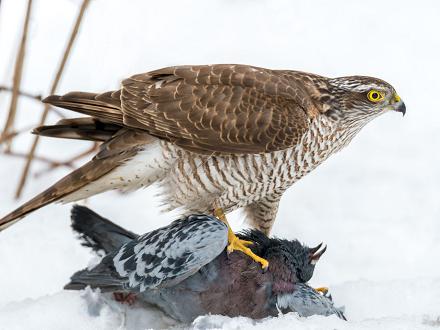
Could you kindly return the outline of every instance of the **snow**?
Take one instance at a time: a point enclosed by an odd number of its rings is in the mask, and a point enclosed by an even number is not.
[[[329,286],[337,305],[345,305],[348,323],[333,317],[314,317],[303,319],[291,314],[259,321],[217,316],[201,316],[190,326],[194,328],[255,329],[432,329],[440,327],[440,237],[439,166],[440,118],[437,100],[440,50],[440,3],[434,0],[408,1],[268,1],[196,0],[188,1],[96,0],[91,3],[58,91],[62,93],[73,90],[102,91],[117,88],[121,79],[130,75],[170,65],[209,63],[244,63],[273,68],[290,68],[332,76],[358,74],[376,76],[391,82],[407,105],[407,114],[403,120],[398,113],[386,114],[368,125],[351,144],[289,190],[283,198],[273,234],[288,238],[297,238],[311,245],[324,241],[329,248],[317,265],[312,285]],[[86,267],[93,255],[80,246],[69,228],[69,205],[51,205],[37,212],[0,234],[0,329],[131,329],[180,327],[154,308],[120,306],[99,293],[61,291],[73,271]],[[25,91],[46,95],[80,1],[61,0],[51,1],[35,1],[23,84]],[[159,213],[155,188],[124,195],[112,192],[91,198],[86,202],[91,208],[131,230],[142,233],[172,221],[173,215]],[[21,23],[26,4],[26,0],[3,0],[0,9],[0,85],[10,84]],[[4,214],[67,173],[66,168],[30,180],[20,201],[11,199],[23,165],[23,160],[1,155],[0,169],[2,184],[0,196],[0,214]],[[88,144],[73,141],[42,139],[37,153],[62,159],[87,148]],[[21,98],[17,121],[22,129],[34,125],[38,120],[42,105]],[[1,93],[0,101],[0,123],[4,123],[10,95]],[[30,147],[31,136],[24,134],[13,143],[23,153]],[[243,226],[241,213],[234,213],[233,225],[237,230]],[[33,174],[45,168],[44,164],[35,162]],[[57,116],[51,115],[47,122],[54,122]]]

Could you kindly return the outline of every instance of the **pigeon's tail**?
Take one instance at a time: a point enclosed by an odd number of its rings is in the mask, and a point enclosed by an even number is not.
[[[106,292],[123,291],[123,281],[118,277],[112,261],[114,254],[113,252],[126,243],[138,237],[138,235],[126,230],[101,216],[84,206],[74,205],[71,212],[72,229],[79,234],[82,240],[82,245],[92,248],[96,252],[104,251],[107,256],[102,260],[100,264],[91,269],[84,269],[73,274],[69,283],[65,285],[64,289],[69,290],[80,290],[89,286],[92,288],[100,288],[102,292]]]
[[[103,251],[108,254],[114,251],[127,242],[132,240],[138,237],[138,235],[126,230],[101,216],[84,206],[74,205],[71,212],[71,225],[74,231],[80,234],[82,241],[82,245],[92,248],[95,251]]]
[[[67,283],[64,287],[65,290],[80,290],[84,289],[88,286],[93,289],[98,288],[103,292],[124,291],[123,281],[116,276],[111,274],[110,270],[103,265],[99,265],[91,270],[84,269],[77,272],[72,275],[69,283]]]

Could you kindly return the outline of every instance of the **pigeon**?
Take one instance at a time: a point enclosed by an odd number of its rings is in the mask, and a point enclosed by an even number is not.
[[[126,230],[83,206],[76,205],[72,208],[71,217],[73,230],[78,233],[83,245],[89,247],[103,257],[97,265],[76,272],[64,288],[68,290],[81,290],[86,288],[99,289],[103,293],[112,292],[117,300],[130,303],[138,301],[156,306],[178,322],[189,323],[199,316],[210,314],[222,315],[231,317],[240,316],[258,319],[290,312],[295,312],[302,316],[320,315],[327,316],[334,314],[345,320],[344,309],[336,307],[327,292],[322,293],[307,284],[313,274],[316,263],[325,251],[327,247],[322,248],[322,243],[311,249],[298,241],[275,238],[270,238],[260,231],[255,229],[247,230],[237,234],[240,239],[248,241],[252,251],[261,255],[269,261],[269,266],[265,271],[254,261],[241,252],[228,254],[226,249],[228,241],[228,226],[214,216],[193,214],[174,221],[169,225],[141,235]]]

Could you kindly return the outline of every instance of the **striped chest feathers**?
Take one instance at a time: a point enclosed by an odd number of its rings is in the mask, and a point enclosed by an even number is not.
[[[285,150],[264,154],[231,155],[227,156],[208,156],[191,153],[169,144],[164,145],[164,157],[171,166],[170,175],[166,176],[165,181],[176,189],[182,185],[191,190],[198,190],[202,188],[203,192],[212,193],[223,190],[228,187],[238,187],[242,185],[255,185],[259,186],[271,183],[271,189],[278,190],[284,190],[315,168],[332,154],[348,144],[354,134],[343,134],[330,120],[325,119],[315,120],[311,123],[310,129],[303,136],[300,143],[296,146]]]

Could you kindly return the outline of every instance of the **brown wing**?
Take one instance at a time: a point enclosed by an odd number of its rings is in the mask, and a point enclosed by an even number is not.
[[[299,80],[288,79],[282,72],[242,65],[213,65],[209,66],[186,66],[172,67],[134,76],[124,81],[121,96],[124,125],[145,130],[152,135],[172,142],[186,149],[200,153],[259,153],[280,150],[296,145],[309,124],[308,113],[316,112],[310,97]]]
[[[152,137],[146,133],[133,130],[123,130],[117,132],[117,135],[101,145],[99,153],[90,161],[78,169],[65,176],[53,185],[0,220],[0,231],[17,221],[22,217],[50,203],[60,200],[71,193],[98,179],[109,172],[122,163],[134,156],[141,147],[151,141]]]
[[[314,88],[310,88],[312,75],[291,71],[276,71],[243,65],[206,65],[202,66],[180,66],[166,68],[134,76],[123,81],[122,90],[98,94],[79,92],[72,92],[62,96],[49,96],[44,102],[88,115],[104,122],[143,130],[154,136],[174,143],[188,150],[204,154],[221,153],[260,153],[281,150],[296,145],[309,124],[309,118],[319,112],[310,94],[314,92]],[[66,132],[66,134],[74,137],[75,133]]]

